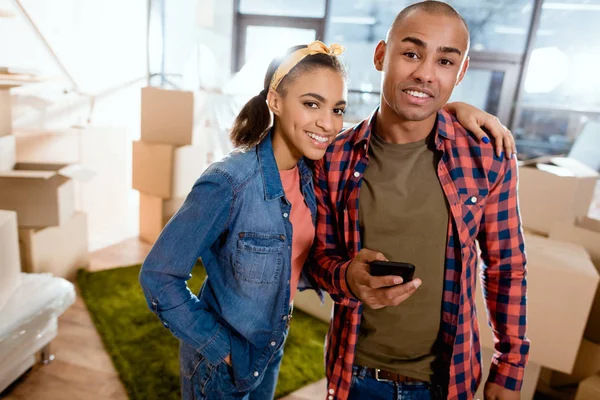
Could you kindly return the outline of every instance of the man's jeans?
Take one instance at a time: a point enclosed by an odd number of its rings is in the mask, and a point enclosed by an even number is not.
[[[378,381],[367,373],[367,367],[353,366],[353,372],[351,388],[348,400],[435,400],[436,396],[432,392],[430,384],[426,383],[399,383],[388,381]]]

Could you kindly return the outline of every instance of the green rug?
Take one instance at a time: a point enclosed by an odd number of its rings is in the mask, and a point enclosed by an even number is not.
[[[83,270],[78,271],[77,282],[84,300],[106,348],[125,386],[131,400],[180,399],[178,352],[178,342],[149,310],[138,282],[139,265],[91,273]],[[324,377],[323,354],[323,344],[327,329],[327,324],[295,309],[285,351],[275,398],[284,396],[306,385]],[[197,293],[206,275],[202,267],[197,267],[188,283],[193,292]]]

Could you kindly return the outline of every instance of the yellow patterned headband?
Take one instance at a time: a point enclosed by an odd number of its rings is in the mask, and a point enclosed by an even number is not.
[[[278,86],[283,79],[301,60],[310,55],[319,54],[327,54],[331,56],[338,56],[344,52],[345,48],[338,44],[333,44],[329,47],[320,41],[314,41],[305,48],[298,49],[289,55],[287,57],[280,65],[275,72],[270,83],[270,89],[276,90]]]

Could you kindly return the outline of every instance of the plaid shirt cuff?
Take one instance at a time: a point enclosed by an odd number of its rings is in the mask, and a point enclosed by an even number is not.
[[[336,288],[344,297],[358,301],[357,297],[351,291],[346,279],[346,273],[349,266],[352,260],[342,263],[336,268],[334,278],[334,285]]]
[[[490,370],[488,381],[496,384],[510,390],[517,391],[521,390],[523,382],[524,370],[524,366],[518,366],[497,360],[493,360]]]

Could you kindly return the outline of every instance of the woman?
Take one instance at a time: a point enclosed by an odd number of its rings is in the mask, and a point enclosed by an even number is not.
[[[145,261],[140,274],[140,281],[150,307],[181,342],[180,354],[182,393],[183,399],[266,399],[273,398],[291,314],[291,305],[297,288],[313,288],[302,269],[313,240],[316,209],[311,172],[303,159],[317,160],[324,156],[327,147],[342,128],[347,93],[344,69],[337,56],[344,50],[338,45],[326,46],[320,42],[291,48],[283,59],[271,62],[264,79],[264,90],[246,104],[237,118],[230,138],[238,149],[223,160],[211,165],[195,184],[182,207],[166,226]],[[196,260],[201,257],[208,276],[197,297],[185,285]],[[489,115],[466,105],[457,105],[468,117],[458,116],[466,126],[474,129],[478,118]],[[506,134],[500,124],[494,130],[500,138]],[[509,153],[512,149],[512,140],[504,140]],[[269,129],[272,112],[274,125]]]

